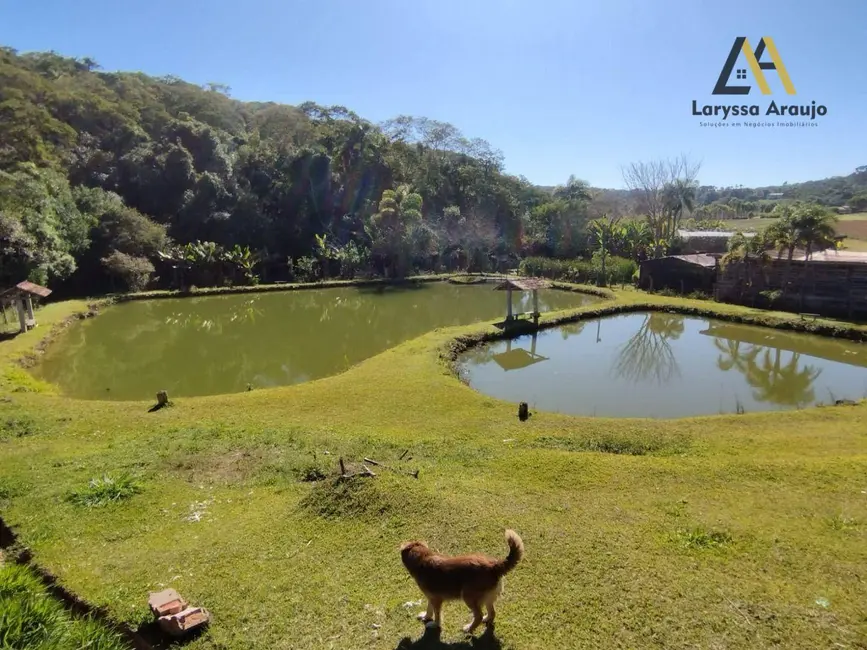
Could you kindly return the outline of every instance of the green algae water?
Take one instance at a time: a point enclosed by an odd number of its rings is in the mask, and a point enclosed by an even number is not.
[[[867,345],[726,322],[656,312],[627,314],[573,323],[507,341],[500,341],[468,351],[460,358],[460,372],[473,388],[487,395],[517,403],[526,402],[534,409],[572,414],[617,417],[675,417],[802,408],[844,399],[858,400],[867,397]]]
[[[150,400],[158,390],[167,390],[170,396],[199,396],[294,384],[332,375],[400,343],[437,328],[501,319],[506,313],[506,293],[493,290],[493,284],[463,286],[438,282],[384,287],[285,291],[127,302],[109,308],[95,318],[76,323],[51,345],[33,374],[58,386],[67,395],[85,399]],[[600,299],[588,295],[551,290],[539,291],[540,311],[574,308]],[[532,311],[531,295],[516,293],[513,297],[515,311]]]

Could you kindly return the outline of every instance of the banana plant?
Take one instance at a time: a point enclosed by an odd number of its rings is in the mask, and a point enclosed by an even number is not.
[[[258,254],[250,250],[248,246],[242,247],[236,244],[232,249],[223,253],[223,259],[230,264],[240,270],[246,283],[251,284],[257,283],[258,277],[254,271],[255,267],[259,264],[260,260]]]

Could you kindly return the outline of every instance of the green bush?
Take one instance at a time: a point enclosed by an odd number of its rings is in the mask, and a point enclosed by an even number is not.
[[[518,268],[519,274],[534,277],[544,277],[552,279],[565,279],[569,272],[570,260],[566,260],[542,257],[528,257],[521,261]]]
[[[519,266],[518,273],[525,276],[542,277],[582,284],[594,284],[601,278],[602,269],[600,256],[596,253],[591,261],[579,258],[566,260],[540,257],[529,257],[522,260]],[[631,282],[637,270],[637,265],[633,260],[615,256],[609,256],[606,260],[606,284],[623,284]]]
[[[638,269],[637,264],[631,259],[615,256],[607,256],[605,272],[607,277],[603,279],[605,284],[626,284],[631,282]],[[593,273],[593,281],[595,282],[601,279],[602,270],[601,257],[598,252],[594,254],[592,263]]]
[[[294,266],[294,274],[297,280],[309,282],[312,282],[316,280],[319,274],[319,263],[317,259],[311,256],[304,256],[295,261]]]
[[[147,258],[131,256],[119,251],[114,251],[101,261],[109,274],[120,279],[128,290],[134,292],[144,291],[149,283],[155,270],[154,266]]]

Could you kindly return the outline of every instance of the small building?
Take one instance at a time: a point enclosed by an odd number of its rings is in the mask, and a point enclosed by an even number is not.
[[[704,254],[686,254],[668,256],[660,258],[644,260],[639,264],[639,288],[650,291],[665,289],[674,290],[684,294],[698,291],[710,294],[713,290],[718,264],[718,258],[712,255]]]
[[[769,199],[779,199],[783,198],[784,194],[783,192],[772,192],[767,195]]]
[[[834,210],[839,214],[850,214],[854,212],[853,208],[847,205],[842,206],[838,207]]]
[[[730,239],[734,236],[735,232],[729,231],[695,231],[680,229],[676,232],[683,243],[680,248],[680,253],[687,254],[699,253],[720,254],[727,252]],[[743,235],[748,238],[754,237],[756,232],[744,232]]]
[[[49,289],[28,281],[22,281],[13,287],[0,292],[0,303],[3,307],[4,320],[7,318],[5,308],[7,304],[16,306],[19,318],[21,333],[33,328],[37,325],[33,309],[33,300],[47,297],[52,293]]]
[[[743,260],[728,264],[720,270],[714,289],[715,298],[720,301],[757,306],[767,306],[777,310],[819,314],[825,316],[862,320],[867,318],[867,252],[832,249],[813,252],[808,261],[804,251],[796,251],[790,262],[785,253],[762,260]],[[769,296],[775,293],[776,297],[771,300]]]

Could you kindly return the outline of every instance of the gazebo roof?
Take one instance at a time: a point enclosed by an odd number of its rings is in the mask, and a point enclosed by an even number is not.
[[[44,298],[50,295],[52,292],[51,290],[31,282],[27,281],[22,281],[13,287],[0,292],[0,297],[6,297],[18,293],[25,293]]]
[[[548,281],[540,278],[523,278],[519,279],[509,279],[505,280],[496,286],[495,290],[510,290],[528,291],[545,288],[549,288],[552,284]]]

